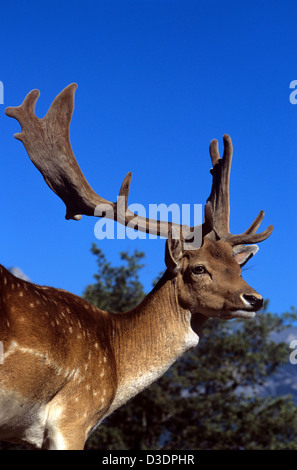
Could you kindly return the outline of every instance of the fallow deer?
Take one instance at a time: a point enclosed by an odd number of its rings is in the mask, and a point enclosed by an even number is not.
[[[241,278],[241,266],[259,249],[255,243],[265,240],[272,233],[272,225],[261,233],[256,233],[264,215],[263,210],[246,231],[238,235],[229,232],[229,179],[232,154],[231,137],[224,135],[224,155],[220,158],[216,139],[209,144],[212,163],[212,190],[205,206],[205,217],[202,226],[189,228],[187,236],[181,226],[162,221],[153,223],[147,218],[137,218],[138,229],[147,232],[153,229],[157,234],[166,236],[165,261],[167,269],[157,285],[138,307],[126,313],[118,314],[100,310],[79,297],[60,289],[39,286],[16,278],[2,266],[0,277],[0,339],[4,347],[4,360],[0,367],[0,440],[24,443],[35,448],[48,449],[83,449],[88,436],[103,419],[158,378],[185,352],[199,343],[198,330],[208,318],[252,318],[262,306],[262,297]],[[35,116],[35,104],[40,93],[36,90],[30,92],[21,106],[6,108],[6,114],[18,120],[23,130],[14,136],[23,143],[31,160],[42,174],[47,184],[66,203],[66,219],[79,219],[82,214],[92,216],[98,204],[110,208],[103,215],[127,226],[136,216],[126,207],[131,175],[125,178],[120,191],[126,202],[123,218],[117,219],[117,204],[106,200],[96,194],[86,181],[76,161],[70,145],[69,130],[74,104],[75,84],[71,84],[56,97],[45,117],[41,120]],[[202,230],[201,246],[185,249],[185,244],[197,229]]]

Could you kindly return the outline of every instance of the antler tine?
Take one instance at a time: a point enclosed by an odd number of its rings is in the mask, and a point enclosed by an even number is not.
[[[271,234],[273,230],[273,226],[269,225],[266,230],[257,234],[256,232],[260,225],[264,217],[264,212],[265,211],[261,210],[257,217],[246,231],[239,235],[235,235],[229,234],[225,239],[230,245],[235,246],[240,244],[253,243],[258,243],[268,238]]]
[[[42,174],[49,187],[62,199],[66,206],[66,219],[80,220],[82,214],[90,216],[98,215],[101,210],[95,211],[97,207],[108,205],[109,211],[103,210],[105,216],[128,226],[132,220],[137,229],[144,232],[168,237],[168,232],[173,225],[181,235],[183,227],[177,224],[154,220],[139,216],[127,209],[127,203],[132,173],[128,173],[124,179],[120,189],[119,197],[116,202],[109,201],[99,196],[91,187],[85,178],[75,158],[70,144],[69,130],[74,107],[74,97],[77,86],[74,82],[63,90],[54,100],[44,118],[40,119],[35,115],[35,105],[39,95],[39,90],[32,90],[27,96],[21,106],[6,108],[6,114],[10,117],[17,119],[21,126],[21,132],[15,135],[17,139],[22,141],[32,162]],[[118,211],[120,205],[123,211]]]
[[[232,235],[225,237],[225,241],[227,241],[231,246],[235,246],[243,244],[249,244],[258,243],[263,241],[267,239],[271,234],[273,230],[273,226],[269,225],[266,230],[260,233],[252,233],[248,234],[244,233],[239,235]]]
[[[219,150],[218,149],[218,141],[215,139],[213,139],[210,143],[209,147],[209,151],[213,167],[217,164],[220,158]],[[212,175],[213,173],[213,169],[211,169],[210,171]]]
[[[132,172],[128,172],[124,179],[119,192],[119,196],[124,196],[127,202],[128,199],[130,187],[132,176]]]
[[[32,90],[26,97],[22,104],[17,107],[8,107],[5,111],[7,115],[16,119],[21,123],[22,121],[22,127],[26,125],[26,116],[30,116],[31,120],[37,119],[35,115],[35,106],[40,94],[39,90]],[[25,132],[15,133],[14,137],[19,140],[25,139]]]
[[[260,225],[264,218],[265,213],[264,212],[262,209],[256,218],[250,226],[245,232],[242,233],[247,234],[255,234],[258,229]]]
[[[225,135],[223,136],[224,148],[223,158],[221,160],[218,148],[218,140],[211,140],[209,150],[213,166],[214,167],[210,171],[213,177],[211,192],[205,208],[205,221],[209,228],[210,232],[207,237],[221,238],[229,232],[229,215],[230,211],[229,204],[229,183],[232,158],[232,142],[230,136]]]

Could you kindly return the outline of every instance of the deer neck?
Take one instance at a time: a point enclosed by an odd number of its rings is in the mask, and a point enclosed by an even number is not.
[[[199,336],[191,329],[191,313],[180,306],[178,302],[176,279],[171,279],[166,273],[155,288],[138,307],[124,314],[113,315],[113,337],[112,341],[117,365],[118,389],[112,408],[114,409],[122,404],[148,386],[165,372],[184,352],[198,344]]]

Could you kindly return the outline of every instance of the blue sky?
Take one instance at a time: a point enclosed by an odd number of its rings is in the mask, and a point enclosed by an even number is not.
[[[7,267],[19,266],[35,283],[60,287],[80,295],[96,270],[95,258],[90,252],[96,219],[85,217],[79,222],[65,221],[65,205],[51,192],[27,156],[22,144],[13,138],[20,124],[4,115],[5,106],[19,105],[30,90],[37,88],[42,92],[36,107],[37,116],[43,117],[55,96],[72,81],[78,84],[71,134],[72,147],[83,172],[93,188],[106,199],[115,200],[123,178],[128,171],[133,172],[129,202],[177,204],[204,203],[209,194],[211,183],[208,148],[210,140],[217,137],[222,150],[222,135],[228,133],[232,136],[234,151],[230,188],[231,208],[231,232],[236,233],[244,231],[262,208],[266,214],[262,226],[274,225],[273,235],[260,245],[260,250],[244,274],[245,279],[270,302],[271,312],[284,312],[296,303],[296,252],[294,237],[296,232],[297,106],[290,103],[290,82],[297,79],[297,3],[290,1],[212,1],[117,0],[70,2],[64,0],[47,2],[18,0],[0,4],[1,27],[0,31],[1,57],[0,79],[4,85],[4,105],[0,105],[1,174],[1,263]],[[112,262],[118,262],[119,251],[139,249],[146,252],[146,266],[143,270],[142,280],[148,291],[152,281],[164,267],[164,240],[125,240],[101,240],[99,245]]]

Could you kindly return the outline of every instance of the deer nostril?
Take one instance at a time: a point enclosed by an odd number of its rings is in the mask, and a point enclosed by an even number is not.
[[[259,310],[263,305],[263,298],[259,298],[249,294],[244,294],[243,296],[244,300],[246,300],[255,310]]]

